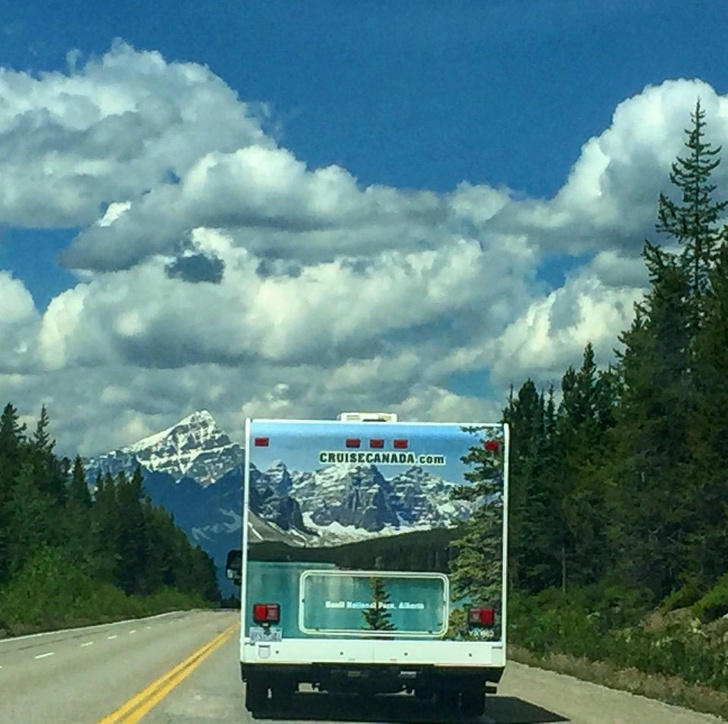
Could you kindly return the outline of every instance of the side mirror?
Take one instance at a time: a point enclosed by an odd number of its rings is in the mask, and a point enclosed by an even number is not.
[[[242,571],[242,550],[238,549],[228,551],[225,568],[226,578],[232,580],[235,585],[241,585]]]

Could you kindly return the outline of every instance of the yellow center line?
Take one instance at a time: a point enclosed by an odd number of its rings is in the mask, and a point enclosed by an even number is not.
[[[99,720],[99,724],[132,724],[138,721],[155,706],[208,657],[226,642],[240,624],[236,623],[226,629],[220,634],[132,697],[120,707],[110,714]]]

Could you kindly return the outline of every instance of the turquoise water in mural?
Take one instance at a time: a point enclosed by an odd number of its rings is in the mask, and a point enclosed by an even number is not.
[[[354,633],[373,629],[391,630],[393,634],[442,635],[446,628],[445,614],[447,610],[445,579],[435,575],[412,575],[383,572],[375,577],[358,575],[354,572],[322,572],[303,575],[303,625],[305,631],[322,633],[331,632]]]
[[[246,612],[245,632],[254,624],[252,620],[252,608],[255,603],[279,603],[281,619],[279,625],[283,638],[295,638],[303,636],[298,624],[299,587],[301,573],[312,568],[311,562],[271,562],[247,561]],[[335,564],[315,563],[317,569],[336,569]]]
[[[333,564],[302,562],[270,562],[248,561],[245,631],[254,626],[251,609],[255,603],[279,603],[281,619],[278,625],[282,638],[300,638],[308,636],[334,635],[338,636],[371,635],[377,629],[381,634],[425,637],[442,635],[446,627],[447,589],[445,577],[435,574],[405,574],[393,572],[377,572],[376,581],[368,574],[363,576],[356,571],[341,571]]]

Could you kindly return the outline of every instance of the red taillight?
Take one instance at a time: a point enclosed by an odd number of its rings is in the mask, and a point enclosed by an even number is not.
[[[277,624],[280,619],[280,606],[276,603],[257,603],[253,605],[253,621],[256,623],[266,623]]]
[[[346,439],[345,444],[347,448],[359,448],[360,446],[360,441],[359,439],[349,438],[350,439]]]
[[[256,437],[254,440],[254,445],[257,447],[268,447],[269,443],[269,438],[265,437]]]
[[[406,449],[408,446],[408,441],[405,439],[395,439],[393,442],[393,447],[396,449]]]
[[[471,626],[489,627],[494,625],[494,621],[495,617],[493,608],[476,607],[468,610],[468,624]]]
[[[378,449],[384,447],[384,440],[382,439],[371,439],[370,442],[370,448],[374,448]]]
[[[494,440],[488,440],[484,442],[484,447],[486,451],[493,452],[497,451],[499,449],[499,445],[498,441]]]

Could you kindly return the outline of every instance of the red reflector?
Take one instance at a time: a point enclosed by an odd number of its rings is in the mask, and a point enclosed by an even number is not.
[[[360,446],[360,440],[358,439],[346,439],[345,443],[347,448],[359,448]]]
[[[382,439],[371,439],[370,442],[370,448],[383,448],[384,446],[384,440]]]
[[[494,626],[494,610],[491,608],[483,608],[479,607],[469,609],[468,614],[468,624],[471,626]]]
[[[253,605],[253,619],[255,623],[270,623],[277,624],[280,619],[280,608],[279,604],[257,603]]]
[[[257,447],[268,447],[269,443],[269,438],[265,437],[256,437],[254,440],[254,445]]]
[[[498,441],[494,440],[488,440],[484,442],[484,447],[486,451],[493,452],[499,450],[499,445]]]
[[[408,441],[405,439],[395,439],[393,442],[393,447],[396,449],[406,449],[408,446]]]

